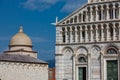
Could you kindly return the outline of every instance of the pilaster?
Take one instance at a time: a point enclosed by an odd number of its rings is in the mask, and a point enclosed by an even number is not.
[[[108,42],[110,37],[109,30],[109,24],[107,24],[106,29],[106,39]]]
[[[83,40],[82,31],[82,26],[80,26],[80,42],[84,41]]]
[[[70,43],[74,42],[73,41],[73,34],[72,25],[70,28]]]
[[[95,28],[95,36],[96,34],[95,40],[98,41],[99,40],[98,37],[98,25],[96,25]]]
[[[88,30],[86,24],[85,26],[85,42],[89,41],[88,40]]]
[[[116,16],[115,9],[115,4],[113,4],[113,9],[112,7],[113,11],[113,19],[115,19],[115,14]]]
[[[75,30],[75,41],[77,44],[78,40],[78,30],[76,25]]]
[[[107,20],[111,19],[110,18],[109,11],[109,5],[107,3],[106,7],[107,5],[106,11],[107,9]]]
[[[104,41],[104,31],[103,33],[104,28],[102,24],[101,27],[101,41]]]
[[[98,7],[97,5],[95,10],[96,14],[96,21],[98,21]]]
[[[93,20],[93,16],[92,11],[93,13],[92,7],[90,7],[90,22],[94,21]]]
[[[68,43],[68,31],[66,26],[65,29],[65,43]]]
[[[113,23],[113,41],[116,40],[116,34],[115,27],[115,23]]]
[[[90,27],[90,42],[93,42],[93,28],[91,24]]]

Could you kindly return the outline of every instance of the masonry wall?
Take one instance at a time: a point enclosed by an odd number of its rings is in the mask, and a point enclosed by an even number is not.
[[[18,63],[14,62],[2,62],[1,60],[0,65],[0,80],[48,80],[48,65],[46,64],[36,64],[24,63],[20,63],[16,62]]]

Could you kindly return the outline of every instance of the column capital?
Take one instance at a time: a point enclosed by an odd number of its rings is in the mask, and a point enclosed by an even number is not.
[[[81,25],[80,30],[82,31],[83,30]]]
[[[109,7],[109,6],[110,5],[106,4],[106,8],[108,11]]]
[[[86,25],[85,28],[86,32],[88,29]]]
[[[93,28],[94,27],[90,26],[90,30],[93,30]]]
[[[98,5],[94,6],[98,9]]]
[[[88,56],[91,56],[90,52],[89,54],[88,52]]]
[[[115,7],[116,9],[115,3],[112,4],[114,9]]]
[[[103,25],[101,25],[101,29],[104,29]]]
[[[104,10],[103,6],[101,6],[101,10]]]
[[[112,27],[115,28],[115,24],[114,22]]]
[[[75,54],[71,55],[74,57],[77,55]]]
[[[109,26],[107,26],[106,29],[109,29]]]
[[[75,27],[75,31],[78,31],[77,26]]]
[[[93,10],[91,5],[90,8],[90,12],[94,11]]]
[[[119,24],[118,28],[120,28],[120,23],[117,24]]]
[[[65,31],[68,31],[67,27],[65,27]]]
[[[71,31],[73,31],[72,27],[73,28],[71,25],[70,30]]]
[[[103,51],[100,51],[100,53],[103,57],[104,54]]]
[[[98,30],[98,26],[95,26],[95,30]]]

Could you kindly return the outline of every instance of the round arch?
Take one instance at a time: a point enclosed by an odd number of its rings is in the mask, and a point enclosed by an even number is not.
[[[109,49],[113,49],[117,51],[117,54],[119,49],[117,45],[113,44],[111,45],[107,45],[104,51],[105,54]]]

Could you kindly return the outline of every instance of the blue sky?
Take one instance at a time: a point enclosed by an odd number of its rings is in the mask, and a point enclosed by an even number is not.
[[[59,20],[63,18],[79,7],[83,4],[87,2],[87,0],[0,0],[0,51],[1,53],[6,50],[8,50],[9,40],[10,42],[11,37],[17,33],[19,29],[19,25],[20,27],[22,24],[25,33],[32,39],[33,45],[34,46],[33,49],[34,50],[38,52],[38,57],[43,60],[47,61],[48,60],[54,59],[54,55],[55,51],[54,52],[55,46],[55,26],[51,25],[51,23],[55,22],[55,17],[58,16],[59,18]]]

